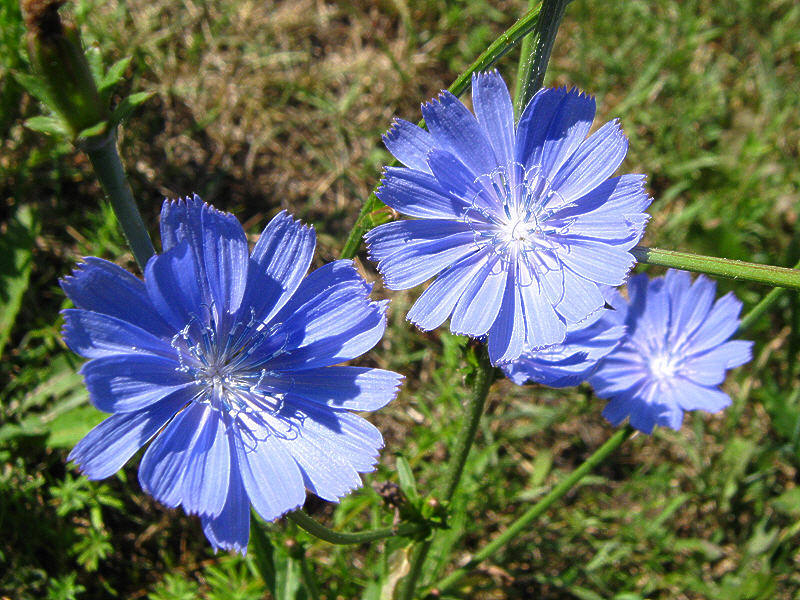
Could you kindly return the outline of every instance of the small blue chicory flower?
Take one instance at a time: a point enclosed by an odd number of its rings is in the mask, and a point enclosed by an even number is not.
[[[515,360],[499,366],[507,377],[517,385],[522,385],[529,382],[542,384],[550,387],[559,388],[577,385],[587,380],[597,367],[600,360],[610,353],[617,347],[625,333],[625,326],[615,318],[614,311],[604,308],[595,313],[585,322],[569,328],[564,342],[539,349],[528,350]]]
[[[598,371],[588,379],[598,396],[610,400],[602,414],[615,426],[629,416],[632,427],[649,434],[655,425],[667,426],[677,430],[681,425],[684,411],[695,410],[718,412],[730,404],[730,397],[717,387],[724,381],[726,370],[742,365],[751,359],[753,342],[729,339],[738,329],[741,303],[731,292],[715,302],[716,283],[701,275],[692,283],[689,273],[670,269],[664,277],[651,280],[643,274],[632,277],[628,284],[629,303],[619,294],[610,297],[613,318],[627,327],[627,333],[621,344],[599,364]]]
[[[523,351],[563,343],[569,327],[581,322],[605,305],[599,285],[622,285],[635,259],[628,251],[641,239],[649,216],[643,212],[650,204],[642,175],[625,175],[609,179],[624,159],[628,142],[616,121],[609,122],[586,139],[595,114],[594,98],[566,88],[540,90],[530,101],[515,128],[512,102],[502,77],[494,72],[472,75],[473,115],[455,96],[445,91],[421,108],[429,132],[399,118],[383,139],[389,151],[408,168],[387,168],[378,196],[387,206],[418,220],[402,220],[378,226],[366,235],[369,252],[390,289],[409,289],[439,274],[414,304],[406,317],[423,330],[435,329],[449,317],[451,332],[478,337],[487,335],[491,361],[496,364],[515,360]]]
[[[148,261],[143,282],[110,262],[91,257],[60,283],[77,308],[64,311],[64,339],[71,349],[90,360],[81,369],[93,403],[99,409],[112,414],[78,443],[69,456],[92,480],[111,476],[153,437],[138,470],[142,488],[169,507],[182,506],[189,514],[198,514],[211,545],[244,553],[248,542],[251,504],[264,519],[271,520],[303,504],[306,490],[333,502],[361,484],[359,473],[372,471],[383,440],[375,426],[349,411],[374,411],[395,398],[402,376],[380,369],[334,365],[355,358],[372,348],[384,334],[386,303],[369,301],[370,287],[357,273],[351,261],[338,260],[307,274],[315,246],[315,232],[282,211],[267,226],[250,254],[244,230],[234,216],[214,209],[196,197],[163,204],[161,219],[162,252]]]

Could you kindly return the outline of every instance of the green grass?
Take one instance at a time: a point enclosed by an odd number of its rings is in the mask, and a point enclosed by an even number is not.
[[[126,55],[135,57],[119,97],[131,90],[153,90],[156,95],[134,114],[120,135],[120,150],[146,221],[155,233],[161,200],[197,192],[206,200],[237,214],[253,235],[282,207],[316,226],[319,239],[316,265],[335,257],[388,156],[378,139],[394,115],[416,121],[420,104],[446,85],[525,9],[526,2],[260,2],[252,0],[177,3],[137,0],[124,3],[83,0],[73,9],[89,43],[98,43],[108,64]],[[257,558],[212,554],[196,520],[159,505],[140,491],[134,461],[116,477],[90,484],[64,462],[70,447],[97,417],[74,373],[80,364],[59,342],[59,310],[67,304],[56,282],[84,255],[99,255],[135,269],[85,157],[20,126],[38,108],[11,79],[8,68],[26,71],[17,3],[0,0],[0,192],[0,233],[30,268],[4,271],[0,303],[17,302],[0,369],[0,598],[257,599],[265,596]],[[688,415],[683,430],[633,438],[525,534],[462,582],[457,597],[481,599],[794,598],[800,594],[800,478],[800,395],[797,391],[800,312],[796,298],[787,298],[755,328],[756,359],[725,384],[735,403],[723,415]],[[601,3],[576,0],[567,9],[546,81],[551,85],[574,85],[597,95],[600,118],[619,117],[631,141],[624,171],[646,173],[654,203],[646,241],[649,245],[790,266],[800,251],[797,231],[800,145],[800,7],[790,0]],[[430,583],[463,561],[607,439],[613,431],[599,415],[603,404],[584,389],[519,388],[501,380],[490,391],[487,413],[449,519],[451,528],[437,536],[425,576]],[[396,453],[409,460],[420,494],[427,495],[439,483],[467,395],[464,340],[441,331],[422,335],[402,318],[418,291],[391,294],[389,332],[364,363],[406,373],[406,385],[397,401],[371,418],[387,439],[379,470],[338,507],[311,498],[306,509],[339,528],[358,529],[392,523],[392,514],[372,485],[397,481]],[[408,548],[398,539],[359,548],[330,547],[283,521],[269,525],[263,548],[271,549],[278,600],[309,597],[301,580],[304,555],[324,598],[380,598],[404,568]],[[751,307],[768,290],[725,281]],[[497,65],[508,79],[517,72],[514,52]],[[367,277],[378,279],[371,265],[361,257]]]

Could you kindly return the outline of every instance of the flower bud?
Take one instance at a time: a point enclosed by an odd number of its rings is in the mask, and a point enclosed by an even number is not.
[[[108,107],[104,106],[82,48],[80,36],[74,24],[62,21],[58,10],[64,0],[22,0],[21,5],[28,31],[28,43],[29,53],[35,73],[41,77],[48,90],[46,102],[51,110],[61,117],[74,138],[92,128],[92,134],[97,135],[104,133],[103,125],[110,117]]]

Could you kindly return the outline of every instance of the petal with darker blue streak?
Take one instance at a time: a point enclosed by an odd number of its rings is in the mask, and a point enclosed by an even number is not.
[[[105,260],[88,256],[70,275],[60,280],[61,286],[67,295],[78,308],[114,317],[133,324],[157,336],[172,335],[173,331],[159,316],[150,300],[143,282],[120,267]]]
[[[81,370],[93,404],[100,410],[111,413],[138,411],[164,398],[177,390],[196,386],[195,381],[184,372],[179,370],[180,364],[174,360],[147,354],[133,354],[129,355],[117,355],[94,359],[84,364]]]
[[[78,443],[69,454],[68,459],[77,463],[81,471],[94,480],[104,479],[117,471],[142,447],[175,415],[180,411],[191,398],[191,394],[183,389],[168,396],[159,402],[137,412],[116,414],[109,417],[95,427],[83,438]]]
[[[105,314],[80,309],[69,309],[62,311],[65,323],[62,332],[63,339],[74,352],[86,358],[93,358],[130,353],[147,353],[157,355],[177,361],[178,357],[177,352],[167,340],[156,336],[128,322]]]
[[[232,463],[226,501],[222,511],[217,516],[200,515],[204,533],[216,551],[221,548],[227,550],[232,550],[246,555],[250,529],[250,502],[241,480],[239,473],[240,469],[232,450],[230,451]]]
[[[437,147],[452,153],[476,175],[491,173],[498,165],[493,149],[473,114],[451,93],[444,91],[435,99],[422,105],[423,118],[435,141]]]
[[[184,240],[168,253],[151,257],[145,269],[145,283],[149,297],[161,317],[173,327],[175,331],[181,331],[188,323],[196,321],[205,324],[211,317],[205,294],[201,289],[196,258],[187,241]]]
[[[260,386],[281,393],[293,394],[338,410],[372,411],[382,408],[396,396],[404,376],[382,369],[348,366],[332,366],[298,371],[275,372],[267,374],[260,382]]]
[[[244,303],[244,307],[257,306],[256,315],[265,321],[269,321],[294,293],[307,273],[311,263],[316,242],[315,230],[294,219],[285,211],[281,211],[267,225],[253,248],[250,272],[251,278],[258,278],[248,283],[248,301]]]
[[[407,121],[397,118],[390,128],[382,138],[386,147],[401,163],[414,170],[430,173],[427,161],[427,155],[433,148],[435,143],[432,135],[427,131]]]

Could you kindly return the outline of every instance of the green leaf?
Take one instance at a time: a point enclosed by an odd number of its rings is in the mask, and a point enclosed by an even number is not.
[[[79,441],[95,426],[108,416],[87,403],[73,409],[62,414],[50,422],[47,428],[51,432],[46,445],[51,448],[72,448]]]
[[[23,296],[28,286],[33,262],[32,250],[38,230],[38,221],[32,207],[23,204],[9,220],[6,232],[0,238],[0,356],[8,340],[14,323],[22,303]]]
[[[398,472],[399,483],[402,490],[410,502],[414,503],[420,498],[417,490],[414,476],[410,465],[406,458],[400,454],[396,454],[396,464]]]
[[[105,134],[108,129],[109,124],[105,121],[102,121],[90,127],[85,129],[81,131],[78,135],[78,140],[85,140],[92,137],[99,136]]]
[[[34,116],[26,120],[23,124],[29,129],[50,135],[59,136],[69,136],[69,131],[63,120],[58,117],[46,116]]]
[[[253,548],[253,557],[257,571],[273,596],[275,596],[276,574],[273,546],[265,533],[263,525],[254,515],[251,519],[251,525],[250,544]]]
[[[97,79],[98,92],[102,93],[115,85],[122,79],[124,74],[131,62],[132,57],[124,57],[113,64],[103,76]]]
[[[99,84],[103,77],[103,64],[102,55],[98,46],[91,46],[86,49],[85,54],[93,78],[97,87],[100,88]]]
[[[774,509],[786,515],[796,517],[800,516],[800,487],[795,487],[786,491],[779,496],[771,500],[770,503]]]
[[[148,100],[152,96],[153,96],[155,92],[149,91],[147,92],[141,92],[132,94],[123,99],[114,110],[111,117],[111,122],[112,126],[115,126],[126,120],[136,107]]]
[[[20,85],[29,93],[35,97],[48,107],[54,105],[51,92],[44,79],[38,76],[16,71],[12,71],[12,75],[19,85]]]

